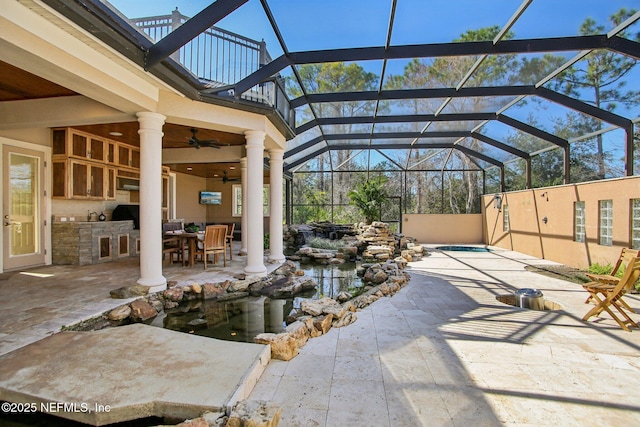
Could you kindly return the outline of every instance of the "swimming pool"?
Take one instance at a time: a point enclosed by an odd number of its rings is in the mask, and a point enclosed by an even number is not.
[[[439,246],[434,249],[445,251],[476,252],[491,252],[491,249],[489,249],[485,247],[463,246],[455,246],[451,245],[453,246]]]

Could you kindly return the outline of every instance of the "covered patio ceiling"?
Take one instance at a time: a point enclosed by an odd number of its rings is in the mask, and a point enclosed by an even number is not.
[[[626,175],[634,174],[633,142],[634,124],[640,115],[640,104],[619,102],[614,109],[593,100],[588,88],[576,86],[571,94],[561,90],[568,69],[587,69],[590,59],[606,50],[614,61],[630,61],[631,67],[619,78],[627,91],[640,91],[637,62],[640,57],[640,12],[630,13],[614,25],[609,18],[624,7],[629,11],[634,5],[628,0],[565,2],[561,4],[553,0],[516,0],[494,3],[454,0],[445,3],[393,0],[347,2],[329,1],[295,5],[283,0],[225,0],[184,3],[181,12],[194,16],[161,40],[147,40],[125,19],[170,12],[153,9],[152,2],[110,1],[117,10],[98,0],[80,1],[43,0],[71,18],[148,70],[188,95],[203,101],[250,108],[251,103],[243,96],[275,78],[286,81],[290,103],[296,119],[285,154],[286,171],[341,170],[346,158],[363,170],[390,168],[397,170],[418,170],[428,160],[437,159],[442,170],[455,167],[450,159],[452,151],[463,155],[472,169],[485,170],[521,160],[529,164],[533,155],[549,150],[561,149],[565,160],[565,182],[569,182],[569,151],[574,142],[592,141],[602,134],[607,148],[623,159],[621,167]],[[213,25],[256,40],[265,40],[271,58],[275,58],[250,74],[233,76],[215,84],[199,79],[169,55]],[[596,130],[558,133],[556,123],[570,112],[581,118],[594,118]],[[322,64],[336,64],[355,75],[353,83],[346,74],[324,76],[334,84],[314,85],[307,73],[323,71]],[[593,19],[592,31],[580,30],[586,19]],[[428,70],[424,76],[415,72],[420,66]],[[519,72],[498,69],[518,66]]]

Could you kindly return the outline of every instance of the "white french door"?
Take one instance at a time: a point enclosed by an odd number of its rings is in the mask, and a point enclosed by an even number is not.
[[[44,214],[45,210],[44,195],[44,153],[10,145],[3,145],[2,177],[3,187],[3,269],[7,270],[45,264],[44,231]]]

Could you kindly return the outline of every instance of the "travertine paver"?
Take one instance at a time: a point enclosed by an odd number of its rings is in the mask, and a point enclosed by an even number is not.
[[[606,315],[597,323],[582,322],[581,317],[589,309],[584,303],[585,293],[579,285],[525,271],[526,264],[543,265],[551,262],[498,248],[494,253],[444,253],[433,251],[421,261],[410,264],[411,282],[392,298],[384,298],[359,312],[356,323],[311,340],[290,362],[272,361],[250,397],[274,399],[283,406],[281,426],[484,426],[507,425],[549,426],[630,425],[640,423],[640,406],[634,392],[640,388],[640,331],[624,332]],[[562,305],[563,310],[540,312],[525,310],[499,303],[495,297],[526,287],[540,288],[546,297]],[[633,294],[626,297],[633,308],[640,309],[640,299]],[[335,358],[332,372],[326,372],[330,364],[326,356]],[[317,366],[317,371],[301,368]],[[640,315],[631,315],[640,322]]]
[[[141,324],[135,324],[89,332],[62,332],[0,357],[0,401],[32,403],[35,409],[68,419],[96,425],[101,425],[154,416],[194,418],[206,411],[223,412],[246,397],[270,360],[270,348],[263,345],[225,341],[186,334]]]

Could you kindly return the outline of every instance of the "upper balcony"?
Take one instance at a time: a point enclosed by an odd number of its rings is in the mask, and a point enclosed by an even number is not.
[[[202,83],[205,87],[219,92],[221,88],[230,87],[272,61],[264,41],[258,41],[212,26],[187,43],[171,55],[172,59],[180,64]],[[284,78],[277,76],[256,86],[240,95],[241,99],[274,108],[285,122],[293,128],[295,124],[294,112],[290,107],[284,84]],[[129,19],[134,25],[155,42],[162,39],[189,19],[176,9],[169,15],[155,16]]]

